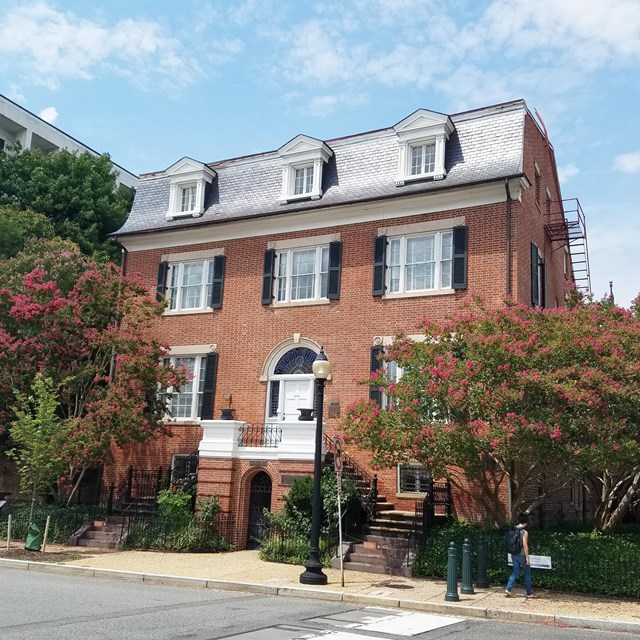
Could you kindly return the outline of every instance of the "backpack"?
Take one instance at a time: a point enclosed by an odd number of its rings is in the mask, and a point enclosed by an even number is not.
[[[508,554],[516,555],[521,554],[523,549],[522,540],[522,528],[512,528],[507,531],[505,538],[505,546]]]

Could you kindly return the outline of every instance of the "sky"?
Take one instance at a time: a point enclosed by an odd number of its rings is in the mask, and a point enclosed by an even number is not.
[[[299,0],[0,0],[0,92],[95,150],[109,153],[114,161],[136,174],[165,169],[185,155],[205,163],[275,149],[300,133],[324,140],[394,125],[419,107],[448,114],[521,98],[541,116],[556,154],[563,198],[578,198],[585,213],[593,292],[597,299],[608,293],[611,279],[617,302],[627,307],[640,290],[640,263],[636,246],[640,228],[640,0],[349,0],[316,2]]]

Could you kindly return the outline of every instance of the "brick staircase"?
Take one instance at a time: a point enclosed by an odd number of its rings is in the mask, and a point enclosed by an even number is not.
[[[404,511],[396,510],[393,504],[388,502],[384,496],[378,496],[376,506],[376,518],[368,524],[368,533],[362,537],[362,542],[352,543],[344,559],[344,569],[348,570],[411,577],[411,563],[416,532],[414,522],[416,514],[412,511]]]
[[[121,540],[123,528],[123,523],[126,525],[125,519],[121,516],[108,516],[105,521],[97,520],[86,524],[69,539],[69,546],[80,546],[94,548],[100,548],[113,549],[117,548]]]

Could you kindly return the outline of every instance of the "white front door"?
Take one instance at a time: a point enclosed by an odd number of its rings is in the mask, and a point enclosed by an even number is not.
[[[300,415],[299,408],[313,408],[313,379],[286,379],[282,381],[283,386],[282,399],[282,412],[279,413],[282,421],[297,421]]]

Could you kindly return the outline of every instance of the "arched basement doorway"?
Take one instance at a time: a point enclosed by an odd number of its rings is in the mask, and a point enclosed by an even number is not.
[[[264,535],[268,525],[266,517],[264,515],[264,509],[271,511],[271,506],[272,484],[271,479],[266,472],[262,471],[256,474],[251,480],[249,500],[248,526],[247,533],[247,549],[257,549],[260,545],[260,541]]]

